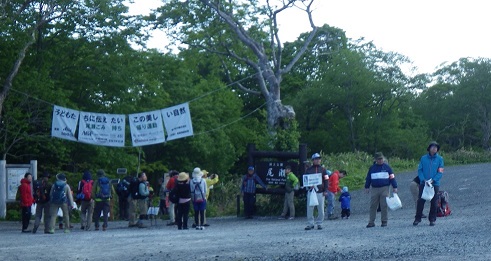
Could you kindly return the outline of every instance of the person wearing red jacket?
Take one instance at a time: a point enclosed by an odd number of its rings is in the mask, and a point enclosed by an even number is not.
[[[32,174],[28,172],[28,173],[25,174],[23,179],[21,179],[21,185],[19,186],[20,196],[20,202],[22,214],[22,232],[24,233],[28,233],[32,230],[28,230],[29,222],[32,214],[31,213],[31,209],[32,203],[33,205],[35,201],[33,195],[31,187],[32,178]]]
[[[170,178],[166,185],[166,189],[170,192],[176,185],[177,183],[177,179],[179,172],[175,170],[171,170],[169,173]],[[169,222],[167,225],[167,226],[171,226],[176,225],[175,218],[175,206],[177,205],[169,201],[169,206],[168,210],[169,216]]]
[[[339,186],[339,179],[343,178],[347,175],[346,171],[342,170],[336,170],[330,175],[328,185],[328,191],[326,197],[328,204],[326,212],[327,212],[326,215],[329,220],[334,220],[338,218],[338,217],[334,215],[334,205],[335,197],[337,193],[342,191],[342,190]]]

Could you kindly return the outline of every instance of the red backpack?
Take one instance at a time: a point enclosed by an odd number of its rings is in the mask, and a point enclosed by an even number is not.
[[[449,197],[447,192],[445,191],[439,191],[436,196],[437,198],[437,217],[445,217],[451,214],[451,210],[449,204]]]
[[[81,198],[82,200],[89,201],[91,200],[92,189],[93,183],[95,181],[91,180],[87,181],[85,180],[83,180],[81,181],[83,186],[82,185]]]

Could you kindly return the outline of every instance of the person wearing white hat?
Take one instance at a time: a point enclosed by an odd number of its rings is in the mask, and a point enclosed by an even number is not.
[[[318,201],[318,206],[309,206],[307,203],[307,221],[308,223],[304,230],[312,230],[317,224],[317,229],[321,230],[324,218],[324,208],[325,196],[327,195],[328,185],[329,176],[327,170],[321,166],[321,155],[318,153],[314,153],[311,158],[312,158],[313,164],[305,171],[305,175],[321,174],[322,178],[322,183],[318,185],[306,187],[307,191],[307,202],[309,202],[312,190],[315,190]],[[314,208],[317,207],[318,215],[316,219],[314,216]]]

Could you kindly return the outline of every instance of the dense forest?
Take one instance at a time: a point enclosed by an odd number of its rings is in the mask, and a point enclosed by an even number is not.
[[[10,163],[24,163],[36,158],[40,169],[55,173],[61,171],[80,173],[84,169],[105,168],[109,174],[122,167],[133,173],[142,170],[159,175],[171,169],[191,171],[196,165],[216,173],[244,173],[247,143],[253,143],[261,150],[297,151],[299,143],[307,143],[309,152],[337,153],[363,151],[369,153],[381,150],[388,156],[410,159],[418,158],[429,140],[436,140],[449,152],[461,149],[488,151],[491,145],[491,58],[468,57],[443,65],[432,74],[410,75],[411,61],[402,54],[381,51],[374,45],[361,39],[348,39],[342,28],[312,24],[311,1],[277,1],[276,5],[263,5],[263,1],[189,1],[169,0],[149,16],[130,16],[123,0],[13,0],[0,2],[0,148],[3,159]],[[50,137],[53,104],[87,112],[128,114],[161,109],[189,101],[195,136],[139,148],[131,147],[128,126],[125,149],[90,145]],[[312,27],[293,42],[282,43],[275,19],[284,9],[301,7]],[[151,30],[164,30],[171,41],[166,52],[146,48],[145,44]]]

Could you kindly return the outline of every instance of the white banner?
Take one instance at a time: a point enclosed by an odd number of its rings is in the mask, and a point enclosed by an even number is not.
[[[313,174],[304,174],[303,177],[303,186],[306,187],[314,186],[323,184],[322,183],[322,174],[320,173],[317,173]]]
[[[96,145],[119,147],[124,147],[125,135],[125,115],[119,114],[106,114],[86,112],[80,112],[80,120],[78,136],[78,141]]]
[[[141,146],[154,144],[161,143],[165,142],[165,136],[163,126],[162,116],[160,110],[154,111],[141,113],[129,114],[129,121],[132,140],[132,146]]]
[[[191,117],[189,109],[189,104],[187,103],[182,104],[167,108],[161,110],[162,115],[164,122],[165,127],[167,134],[167,141],[181,138],[193,135],[193,131]]]
[[[79,111],[66,108],[54,105],[53,110],[52,121],[52,125],[51,136],[69,140],[76,141],[75,133],[79,117]]]

